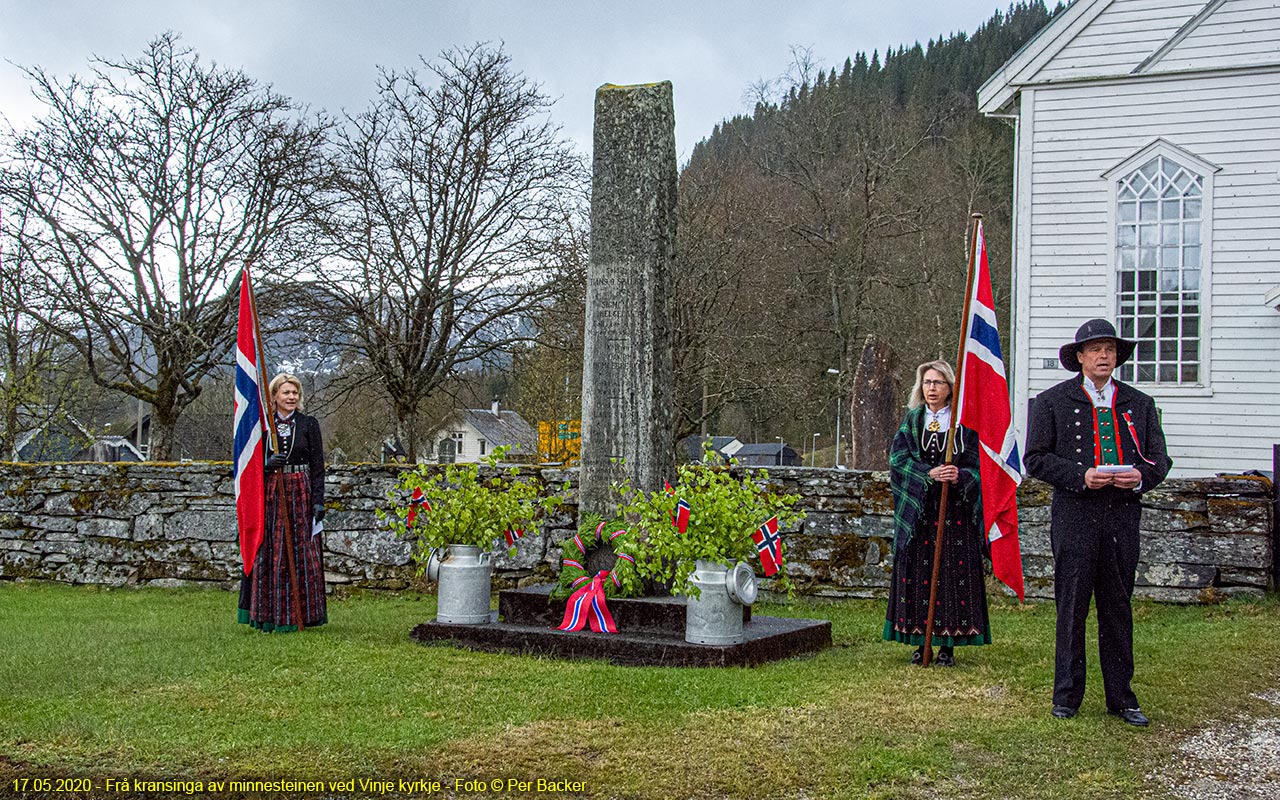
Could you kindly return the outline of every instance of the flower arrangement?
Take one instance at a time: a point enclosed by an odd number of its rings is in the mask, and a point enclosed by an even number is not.
[[[607,521],[599,514],[585,513],[581,518],[577,535],[562,544],[561,570],[557,584],[549,596],[554,599],[566,599],[585,582],[595,577],[586,570],[586,553],[607,542],[618,557],[604,586],[607,597],[635,597],[643,593],[643,585],[637,569],[638,560],[642,557],[642,547],[636,535],[620,516]]]
[[[539,532],[540,518],[562,503],[559,496],[542,496],[537,485],[521,475],[519,467],[512,465],[500,467],[499,462],[509,448],[497,447],[479,463],[451,464],[442,472],[425,465],[402,473],[395,488],[389,491],[390,509],[378,509],[378,516],[400,537],[414,537],[413,557],[422,572],[433,550],[452,544],[476,546],[489,551],[509,530],[535,535]]]
[[[672,593],[697,594],[689,579],[697,560],[731,563],[741,561],[754,565],[759,559],[752,534],[771,517],[777,516],[780,528],[789,528],[803,519],[804,514],[795,510],[797,496],[774,493],[762,487],[769,477],[766,470],[746,470],[741,479],[734,476],[730,467],[690,465],[677,468],[677,480],[673,488],[646,493],[623,487],[624,504],[621,513],[626,519],[636,520],[646,534],[645,557],[638,560],[637,569],[642,577],[659,582],[672,581]],[[687,525],[683,534],[675,525],[680,501],[689,505]],[[777,574],[777,586],[790,592],[792,588],[784,570]]]

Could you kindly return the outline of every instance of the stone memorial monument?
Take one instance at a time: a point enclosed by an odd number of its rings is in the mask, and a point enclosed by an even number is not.
[[[613,509],[611,482],[628,477],[635,488],[650,491],[663,485],[673,466],[671,278],[675,254],[677,175],[672,84],[664,82],[633,86],[602,85],[596,92],[591,217],[591,244],[587,288],[583,386],[580,509],[609,515]]]

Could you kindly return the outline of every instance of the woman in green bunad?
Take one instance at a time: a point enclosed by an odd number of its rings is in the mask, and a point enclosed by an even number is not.
[[[944,451],[951,415],[951,398],[955,380],[954,370],[944,360],[920,364],[908,404],[908,412],[892,444],[890,455],[890,482],[894,503],[895,538],[894,559],[883,639],[916,646],[910,662],[922,663],[942,483],[949,483],[947,513],[939,570],[932,643],[941,646],[935,661],[942,666],[955,665],[954,647],[990,643],[983,560],[982,518],[977,437],[973,430],[957,425],[952,464],[944,464]]]

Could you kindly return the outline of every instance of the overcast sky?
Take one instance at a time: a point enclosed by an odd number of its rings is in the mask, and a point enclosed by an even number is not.
[[[252,77],[315,109],[358,112],[372,96],[377,65],[400,68],[417,64],[419,55],[431,58],[447,47],[480,41],[503,42],[515,68],[542,85],[544,92],[556,100],[552,117],[587,154],[590,150],[594,89],[604,83],[626,84],[670,80],[674,85],[677,143],[681,164],[720,120],[751,109],[750,87],[787,72],[793,46],[808,48],[821,63],[838,69],[847,56],[976,29],[998,9],[1007,8],[1008,0],[843,0],[792,0],[788,2],[715,2],[708,0],[610,2],[569,0],[422,0],[338,2],[334,0],[133,0],[0,0],[0,113],[19,126],[36,110],[18,66],[39,65],[61,77],[84,70],[90,55],[136,57],[152,37],[171,28],[204,59],[243,69]]]

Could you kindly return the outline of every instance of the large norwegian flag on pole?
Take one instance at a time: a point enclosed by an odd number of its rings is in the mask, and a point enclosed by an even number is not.
[[[245,576],[251,573],[257,552],[263,540],[265,527],[264,462],[264,433],[265,423],[257,320],[248,267],[242,272],[237,339],[234,402],[234,488],[239,538]]]
[[[976,272],[971,281],[968,317],[965,321],[957,421],[976,432],[980,443],[980,468],[985,530],[989,540],[994,574],[1022,600],[1025,596],[1019,541],[1016,491],[1021,479],[1021,466],[1012,419],[1007,379],[999,337],[981,218],[974,225],[973,242]]]

